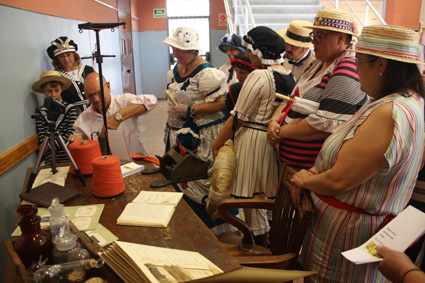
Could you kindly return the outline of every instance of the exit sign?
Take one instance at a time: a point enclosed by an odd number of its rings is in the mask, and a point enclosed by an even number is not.
[[[153,14],[154,18],[165,18],[165,9],[153,9]]]

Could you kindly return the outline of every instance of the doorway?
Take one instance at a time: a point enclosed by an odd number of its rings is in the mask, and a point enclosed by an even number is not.
[[[168,36],[172,36],[177,28],[183,26],[193,28],[198,32],[199,38],[199,42],[203,49],[198,55],[202,56],[206,61],[210,61],[210,0],[167,0],[166,3],[168,34]],[[173,69],[177,62],[172,53],[171,46],[169,49],[170,69]]]

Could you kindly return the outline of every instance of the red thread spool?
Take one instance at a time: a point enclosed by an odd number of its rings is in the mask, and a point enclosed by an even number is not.
[[[100,146],[98,141],[94,140],[84,140],[75,142],[69,145],[69,150],[73,158],[81,172],[84,175],[93,174],[92,163],[93,159],[97,157],[101,156]],[[70,173],[75,174],[73,166],[70,163]]]
[[[101,156],[94,159],[92,163],[93,171],[92,183],[93,185],[92,194],[98,197],[112,197],[122,193],[125,189],[124,181],[122,176],[119,157],[115,156],[108,155],[106,156]]]

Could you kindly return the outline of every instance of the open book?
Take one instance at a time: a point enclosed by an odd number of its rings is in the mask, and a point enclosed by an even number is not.
[[[117,224],[122,225],[144,226],[151,227],[167,227],[170,220],[175,210],[183,195],[183,193],[177,192],[141,191],[137,197],[130,203],[126,207],[117,220]]]
[[[117,241],[109,247],[101,256],[105,261],[121,278],[124,282],[184,282],[211,276],[222,273],[223,271],[202,255],[196,252],[187,251],[158,247]]]

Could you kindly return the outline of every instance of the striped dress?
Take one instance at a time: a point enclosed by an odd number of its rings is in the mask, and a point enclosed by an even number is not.
[[[355,265],[344,258],[341,252],[360,246],[378,231],[378,228],[388,214],[398,214],[407,204],[411,196],[415,183],[423,153],[424,121],[424,100],[417,95],[406,97],[399,94],[392,94],[364,106],[353,117],[326,140],[317,158],[315,165],[319,173],[331,169],[335,163],[344,141],[353,138],[355,131],[377,107],[386,103],[393,103],[392,116],[395,124],[392,140],[385,154],[388,165],[380,170],[373,178],[349,191],[332,196],[345,204],[367,211],[374,216],[335,208],[323,202],[312,192],[312,195],[316,211],[304,241],[300,262],[304,269],[317,271],[314,282],[382,282],[386,280],[378,271],[376,263],[372,264]]]
[[[55,137],[55,145],[56,163],[65,163],[70,162],[67,155],[60,145],[58,141],[58,134],[61,135],[65,143],[67,142],[69,136],[73,134],[73,125],[77,117],[77,112],[76,107],[64,101],[62,103],[66,106],[65,110],[65,114],[56,115],[56,117],[54,117],[56,130]],[[39,136],[39,141],[40,145],[43,142],[44,138],[50,135],[49,126],[49,122],[47,109],[43,107],[39,110],[40,116],[37,116],[36,121],[36,126],[37,132]],[[47,146],[48,150],[43,156],[43,161],[47,164],[51,164],[51,152],[50,148],[51,142],[50,140]]]
[[[275,97],[275,93],[278,92],[286,95],[290,94],[295,84],[294,78],[291,72],[285,72],[268,66],[268,69],[256,70],[249,74],[243,85],[234,109],[231,113],[235,117],[244,121],[243,126],[236,132],[235,137],[236,165],[233,185],[230,193],[235,197],[242,198],[267,199],[275,197],[278,180],[278,173],[277,156],[273,149],[267,142],[267,124],[275,110],[278,104]],[[267,210],[261,209],[244,209],[246,223],[248,224],[250,229],[255,236],[264,234],[269,231],[270,227],[268,221]]]
[[[250,73],[244,83],[233,111],[231,113],[244,122],[243,126],[239,129],[235,136],[236,166],[235,177],[231,193],[235,196],[242,197],[251,197],[256,194],[262,194],[270,198],[274,198],[276,191],[278,176],[278,171],[276,154],[273,153],[273,149],[267,142],[267,124],[270,120],[277,106],[275,94],[277,92],[287,95],[292,91],[295,81],[291,72],[285,72],[269,67],[268,69],[256,70]]]
[[[319,107],[316,113],[302,113],[292,106],[282,124],[284,125],[305,118],[310,126],[322,132],[332,133],[347,120],[367,101],[366,96],[360,89],[360,85],[359,78],[356,72],[357,68],[354,58],[350,57],[348,53],[344,52],[331,64],[327,68],[321,75],[314,77],[317,71],[321,68],[323,63],[318,60],[314,61],[297,82],[293,93],[304,99],[319,103]],[[324,140],[306,141],[300,141],[292,139],[284,139],[280,144],[279,157],[282,162],[300,168],[311,168],[323,144]]]

